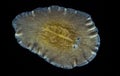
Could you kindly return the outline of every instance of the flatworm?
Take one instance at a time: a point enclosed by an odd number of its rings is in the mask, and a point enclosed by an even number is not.
[[[98,34],[98,30],[92,20],[90,15],[84,12],[76,10],[70,8],[66,8],[58,6],[48,6],[50,7],[38,8],[31,11],[25,12],[24,12],[18,15],[13,19],[12,24],[15,31],[15,37],[20,45],[25,48],[29,49],[29,51],[38,55],[44,59],[49,63],[57,67],[63,68],[66,69],[71,69],[75,67],[79,67],[87,64],[92,60],[95,58],[97,52],[100,45],[100,38]]]

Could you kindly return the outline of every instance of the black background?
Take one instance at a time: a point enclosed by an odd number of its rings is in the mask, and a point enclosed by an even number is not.
[[[30,74],[37,74],[41,76],[42,75],[46,76],[44,75],[67,76],[102,76],[115,74],[113,75],[116,76],[118,72],[114,73],[112,72],[115,71],[113,63],[113,54],[112,50],[115,50],[111,47],[113,46],[111,39],[111,34],[113,34],[111,25],[108,27],[107,23],[105,20],[105,2],[101,0],[86,0],[88,1],[82,0],[15,0],[13,1],[6,1],[6,7],[4,7],[5,13],[3,20],[7,21],[8,22],[4,22],[4,26],[2,30],[5,32],[4,37],[5,41],[3,45],[5,44],[4,50],[5,48],[6,55],[4,56],[6,63],[5,68],[6,66],[6,74],[10,75],[15,74],[25,74],[23,73]],[[78,67],[70,70],[67,70],[55,67],[48,63],[38,56],[30,52],[26,49],[22,48],[17,42],[14,36],[15,31],[14,30],[11,23],[15,16],[22,12],[29,11],[30,11],[38,7],[47,7],[51,5],[57,5],[65,7],[67,7],[83,11],[89,13],[92,17],[93,20],[98,28],[101,40],[101,43],[100,48],[95,59],[87,65],[82,67]]]

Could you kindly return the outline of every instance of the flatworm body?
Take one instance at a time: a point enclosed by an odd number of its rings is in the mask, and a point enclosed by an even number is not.
[[[66,69],[71,69],[75,67],[79,67],[87,64],[92,60],[94,59],[99,48],[100,42],[100,38],[98,34],[98,31],[96,27],[89,14],[86,13],[81,11],[75,10],[70,8],[66,8],[58,6],[49,6],[51,7],[38,8],[28,12],[24,12],[16,16],[12,22],[13,27],[15,30],[15,37],[20,45],[25,48],[29,49],[32,52],[38,55],[44,59],[51,64],[58,67]]]

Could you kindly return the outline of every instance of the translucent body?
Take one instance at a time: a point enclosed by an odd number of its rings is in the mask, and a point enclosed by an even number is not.
[[[14,19],[12,23],[16,33],[15,34],[16,39],[17,39],[19,44],[25,48],[26,48],[33,52],[34,53],[38,54],[39,56],[43,58],[48,62],[58,67],[69,69],[71,69],[74,67],[78,66],[82,66],[90,62],[96,55],[96,53],[100,44],[100,39],[98,33],[98,31],[93,22],[90,16],[86,13],[68,8],[61,7],[57,6],[51,6],[47,8],[38,8],[34,10],[29,12],[25,12],[20,14]]]

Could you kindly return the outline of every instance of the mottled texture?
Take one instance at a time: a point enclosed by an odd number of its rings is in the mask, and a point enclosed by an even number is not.
[[[12,23],[15,30],[15,36],[18,41],[19,44],[25,48],[26,48],[42,57],[43,58],[48,62],[58,67],[69,69],[72,69],[73,67],[86,65],[88,63],[96,56],[96,53],[100,44],[100,41],[97,28],[95,26],[90,16],[86,13],[79,11],[73,9],[56,6],[49,6],[51,7],[39,8],[29,12],[25,12],[20,14],[14,19]]]

